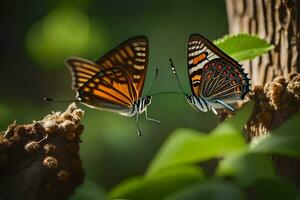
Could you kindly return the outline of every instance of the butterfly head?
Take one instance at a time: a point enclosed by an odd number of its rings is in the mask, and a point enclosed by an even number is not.
[[[142,114],[145,110],[146,112],[147,106],[151,104],[151,99],[152,97],[147,95],[147,96],[140,98],[135,104],[135,108],[137,112],[141,114],[141,112]]]
[[[188,103],[191,104],[192,104],[193,100],[192,102],[192,95],[187,95],[186,93],[185,97]]]
[[[151,104],[151,102],[152,96],[145,96],[143,99],[143,106],[145,107]]]

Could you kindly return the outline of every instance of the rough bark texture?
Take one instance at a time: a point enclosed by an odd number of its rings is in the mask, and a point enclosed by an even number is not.
[[[226,0],[230,33],[246,33],[255,34],[273,44],[275,48],[263,56],[247,62],[242,63],[249,73],[252,80],[253,90],[249,95],[250,99],[256,102],[255,110],[253,115],[246,126],[246,133],[249,140],[256,136],[261,135],[279,126],[295,113],[300,110],[300,101],[299,97],[300,85],[300,75],[295,73],[300,72],[300,1],[296,0]],[[300,184],[300,164],[299,160],[276,156],[272,156],[278,174],[289,177]]]
[[[264,84],[270,81],[277,76],[282,76],[286,77],[290,73],[299,72],[300,68],[300,1],[296,0],[227,0],[227,9],[230,33],[249,33],[258,35],[275,45],[275,49],[261,57],[245,63],[246,70],[248,70],[252,76],[252,84],[257,85]]]

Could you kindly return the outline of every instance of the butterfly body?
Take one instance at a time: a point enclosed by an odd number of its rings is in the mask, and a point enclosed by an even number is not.
[[[111,104],[104,105],[106,104],[102,102],[101,103],[96,101],[82,101],[82,100],[79,94],[77,94],[77,99],[83,102],[81,103],[91,108],[97,109],[99,110],[112,112],[117,113],[123,116],[130,117],[144,113],[149,105],[151,104],[151,101],[152,97],[150,96],[146,96],[141,98],[134,102],[132,106],[131,107],[127,107],[115,105],[112,106]]]

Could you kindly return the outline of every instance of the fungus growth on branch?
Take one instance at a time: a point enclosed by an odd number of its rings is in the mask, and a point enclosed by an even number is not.
[[[84,127],[80,124],[80,120],[84,113],[83,110],[77,108],[75,103],[69,105],[68,109],[64,112],[54,112],[46,116],[40,121],[35,121],[31,124],[23,125],[11,124],[0,136],[0,199],[23,199],[27,200],[44,199],[68,199],[74,192],[75,188],[83,182],[84,176],[84,171],[81,165],[79,150],[80,136]]]

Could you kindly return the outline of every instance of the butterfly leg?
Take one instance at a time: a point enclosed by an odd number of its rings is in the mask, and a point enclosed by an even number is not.
[[[152,121],[157,123],[161,123],[161,121],[151,118],[149,118],[147,112],[147,108],[145,111],[145,116],[146,120]]]
[[[138,114],[136,114],[136,123],[138,134],[138,136],[141,136],[141,132],[138,122]]]
[[[211,107],[212,112],[216,115],[218,115],[218,114],[215,108],[213,107]]]
[[[234,111],[236,110],[224,102],[220,100],[217,99],[216,102],[221,104],[222,105],[226,108],[232,111]]]

